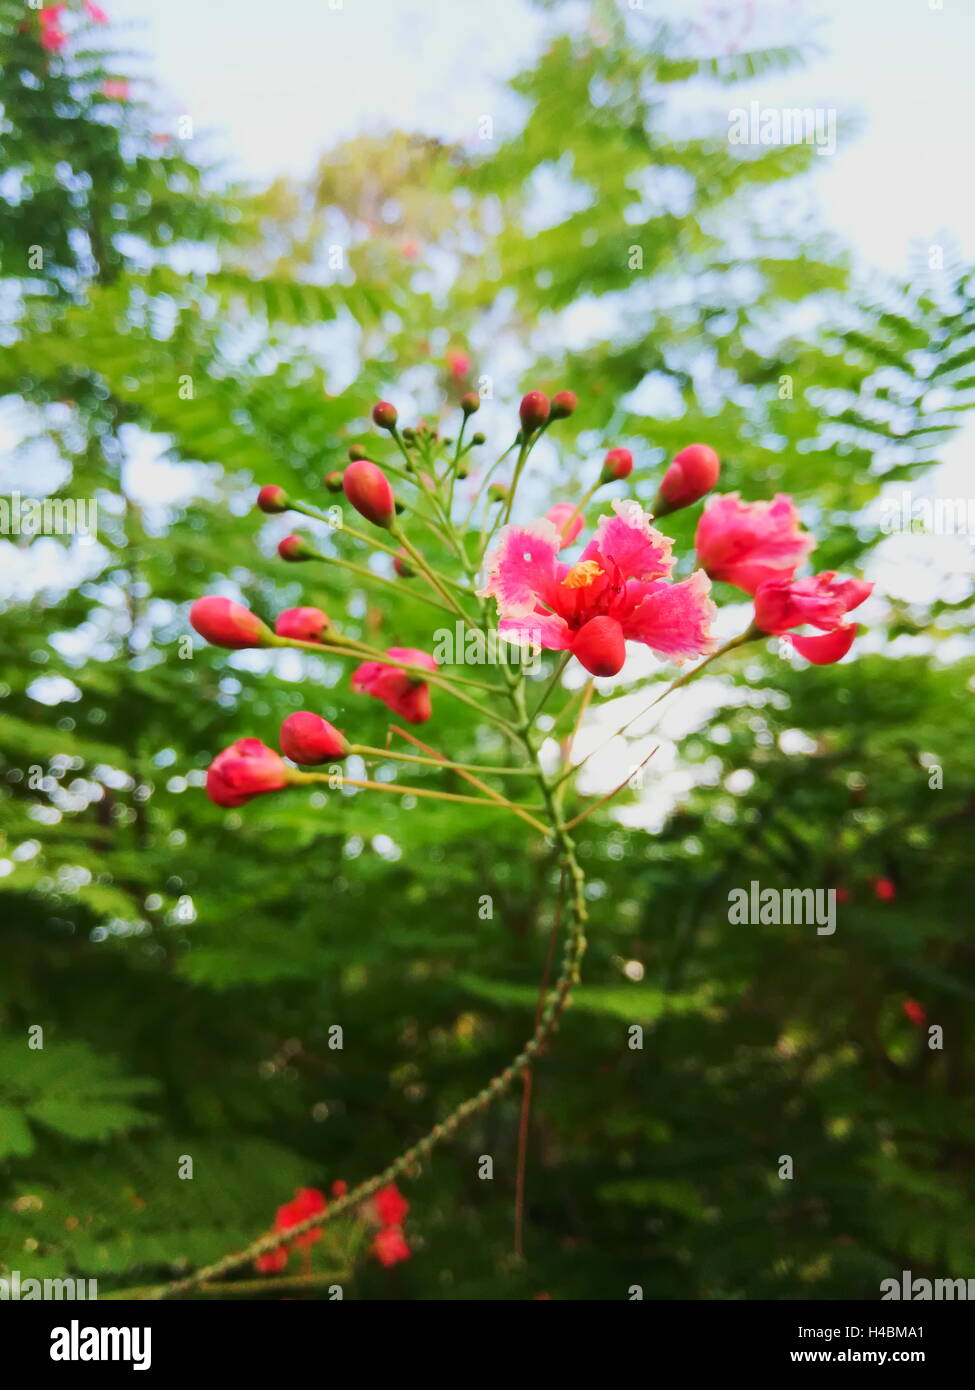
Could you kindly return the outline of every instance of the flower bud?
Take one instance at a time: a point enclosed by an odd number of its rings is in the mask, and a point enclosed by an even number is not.
[[[654,515],[659,517],[684,508],[698,501],[715,486],[720,472],[720,461],[716,452],[709,446],[702,444],[691,444],[678,453],[661,481],[657,496],[651,508]]]
[[[481,403],[479,395],[476,391],[472,391],[465,394],[460,401],[460,407],[466,418],[478,411]]]
[[[305,765],[314,765],[342,758],[348,755],[349,745],[344,736],[332,725],[313,712],[299,711],[288,716],[280,726],[279,741],[282,752],[294,762]]]
[[[257,501],[258,508],[269,514],[284,512],[290,508],[290,499],[284,489],[276,485],[266,485],[259,490]]]
[[[395,429],[398,418],[398,413],[395,407],[389,402],[381,401],[374,406],[372,413],[372,419],[378,427],[391,431]]]
[[[483,445],[486,441],[486,437],[482,432],[477,432],[472,437],[472,444],[476,446]]]
[[[194,601],[189,616],[192,627],[209,643],[231,649],[244,649],[264,646],[271,635],[270,630],[259,618],[244,606],[226,598],[207,596]]]
[[[237,741],[217,755],[209,767],[206,778],[206,793],[214,803],[223,807],[236,807],[260,794],[282,789],[288,785],[289,777],[287,766],[276,752],[254,738],[245,738]]]
[[[405,427],[401,433],[401,436],[403,440],[408,446],[413,444],[416,439],[416,430],[411,427]]]
[[[405,552],[401,550],[393,557],[393,566],[396,574],[403,578],[413,578],[416,572],[409,560]]]
[[[328,491],[336,494],[342,492],[343,488],[343,474],[342,470],[332,470],[324,477],[323,481],[324,485]]]
[[[556,420],[570,417],[575,411],[577,407],[577,395],[571,391],[566,390],[556,393],[551,399],[551,419]]]
[[[310,560],[316,558],[316,553],[300,535],[291,534],[282,539],[277,548],[279,556],[286,561],[295,562]]]
[[[506,484],[499,482],[494,482],[489,485],[488,490],[488,496],[490,501],[495,502],[502,502],[508,497],[509,489]]]
[[[606,483],[625,479],[631,473],[633,466],[633,455],[627,448],[612,448],[605,456],[601,474],[601,482]]]
[[[388,529],[395,515],[395,499],[392,487],[382,470],[368,460],[358,460],[349,464],[343,475],[343,489],[346,497],[359,513],[375,525]]]
[[[365,447],[358,445],[351,445],[348,450],[348,456],[350,461],[355,461],[368,458],[368,452]]]
[[[319,642],[330,625],[329,617],[321,610],[315,607],[306,606],[284,610],[278,617],[275,624],[275,633],[280,637],[308,642]]]
[[[549,399],[542,392],[534,391],[526,394],[522,399],[519,409],[519,414],[524,432],[527,437],[539,429],[548,421],[550,413]]]

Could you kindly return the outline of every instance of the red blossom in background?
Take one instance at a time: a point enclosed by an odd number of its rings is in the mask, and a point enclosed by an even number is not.
[[[715,497],[707,504],[698,522],[695,543],[699,563],[711,578],[735,585],[753,596],[761,584],[773,579],[790,578],[815,545],[815,539],[802,531],[799,516],[790,497],[778,493],[771,502],[742,503],[737,492]]]
[[[57,53],[61,52],[67,41],[67,34],[60,26],[60,16],[66,7],[63,3],[44,7],[39,11],[39,17],[41,28],[41,44],[46,50]]]
[[[325,1196],[318,1189],[302,1188],[297,1190],[292,1201],[279,1207],[276,1215],[275,1230],[285,1232],[311,1217],[325,1211],[327,1204]],[[306,1248],[322,1238],[321,1228],[313,1228],[300,1235],[293,1237],[290,1243],[294,1248]]]
[[[389,1184],[378,1191],[373,1198],[373,1203],[376,1214],[382,1226],[401,1226],[409,1211],[409,1203],[399,1191],[395,1184]]]
[[[84,7],[88,16],[94,23],[103,24],[109,24],[109,17],[105,11],[93,0],[84,0]]]
[[[388,1268],[410,1258],[412,1252],[406,1241],[401,1228],[394,1226],[388,1226],[376,1233],[371,1248],[376,1257],[383,1266]]]
[[[209,767],[206,778],[206,793],[214,803],[223,807],[235,807],[241,805],[258,795],[282,789],[289,784],[288,768],[277,753],[255,738],[245,738],[237,741],[217,755]]]
[[[282,1245],[273,1250],[256,1257],[255,1266],[259,1273],[277,1273],[282,1271],[288,1263],[288,1252],[287,1247]]]
[[[897,891],[896,886],[892,880],[888,878],[883,877],[875,880],[873,884],[874,893],[877,899],[884,902],[894,901],[897,896]]]
[[[905,1017],[913,1024],[918,1027],[924,1026],[927,1017],[925,1009],[916,1000],[908,999],[902,1003],[902,1010]]]
[[[364,693],[382,701],[395,713],[408,722],[416,724],[424,722],[432,716],[432,709],[429,688],[426,682],[404,670],[375,661],[369,661],[359,666],[352,676],[352,689],[358,693]],[[416,649],[392,647],[385,653],[394,660],[436,672],[437,664],[432,656]]]

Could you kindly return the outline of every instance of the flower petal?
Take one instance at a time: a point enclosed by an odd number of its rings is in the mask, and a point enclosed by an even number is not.
[[[543,648],[549,650],[565,650],[569,648],[572,634],[565,620],[555,615],[544,615],[536,613],[524,618],[502,618],[498,625],[498,633],[514,644],[532,648]]]
[[[687,579],[674,584],[661,582],[649,586],[643,597],[622,619],[625,636],[648,646],[656,653],[680,664],[689,657],[707,654],[715,647],[709,631],[716,609],[709,596],[711,584],[706,574],[698,569]]]
[[[551,593],[556,583],[556,562],[561,540],[560,533],[550,520],[541,519],[527,526],[514,525],[504,528],[498,545],[487,559],[488,580],[484,588],[477,592],[480,597],[496,597],[499,613],[506,617],[523,617],[533,613],[539,600],[546,601],[551,608]]]
[[[789,634],[789,639],[797,652],[807,660],[816,665],[831,664],[840,660],[848,653],[851,648],[858,629],[858,624],[848,624],[835,628],[831,633],[809,636]]]
[[[674,563],[671,553],[673,542],[651,526],[652,518],[634,499],[614,500],[615,517],[604,516],[600,519],[596,533],[581,557],[582,561],[595,560],[610,574],[615,568],[622,579],[638,579],[646,582],[668,576]]]

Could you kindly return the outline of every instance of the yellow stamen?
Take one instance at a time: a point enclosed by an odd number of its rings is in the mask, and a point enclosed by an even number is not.
[[[593,560],[578,562],[568,573],[562,581],[563,586],[575,589],[591,586],[598,577],[602,576],[603,572],[598,563]]]

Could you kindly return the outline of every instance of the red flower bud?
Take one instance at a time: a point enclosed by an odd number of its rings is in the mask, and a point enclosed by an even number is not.
[[[339,1198],[345,1196],[348,1191],[348,1185],[346,1181],[342,1179],[338,1179],[333,1182],[331,1190],[334,1197]]]
[[[550,411],[549,401],[543,392],[534,391],[526,394],[522,399],[519,409],[519,413],[524,433],[528,435],[541,428],[549,419]]]
[[[279,736],[280,746],[285,755],[298,764],[314,765],[342,758],[348,755],[349,745],[343,735],[329,723],[316,714],[300,710],[288,716],[281,725]]]
[[[343,489],[343,474],[342,470],[331,470],[323,479],[323,483],[327,490],[333,493],[340,493]]]
[[[208,769],[206,780],[206,791],[211,800],[222,807],[237,807],[257,795],[284,788],[289,782],[288,769],[278,754],[257,739],[247,738],[238,741],[217,755]]]
[[[261,488],[258,494],[257,503],[258,507],[266,513],[279,513],[290,509],[290,499],[284,489],[276,485],[268,485]]]
[[[580,628],[572,641],[571,650],[584,667],[596,676],[608,677],[617,674],[623,667],[626,655],[625,641],[620,623],[608,616],[598,616],[591,619]]]
[[[575,411],[577,407],[577,395],[573,392],[566,390],[556,393],[551,399],[551,419],[556,420],[570,417]]]
[[[279,556],[283,559],[290,562],[298,562],[316,558],[316,553],[300,535],[290,534],[283,539],[277,547]]]
[[[922,1005],[913,999],[907,999],[903,1001],[902,1010],[906,1018],[913,1024],[919,1027],[923,1026],[926,1021],[926,1013]]]
[[[661,481],[657,497],[652,507],[653,514],[659,517],[684,508],[698,501],[715,486],[720,472],[720,461],[716,452],[709,446],[702,444],[691,444],[678,453]]]
[[[392,487],[382,470],[368,460],[358,460],[350,463],[343,474],[343,489],[346,497],[361,515],[379,527],[389,528],[395,516],[395,499]]]
[[[306,606],[284,610],[277,619],[275,625],[275,632],[279,637],[309,642],[320,642],[331,621],[323,611],[315,607]]]
[[[468,417],[479,410],[481,404],[479,395],[476,391],[472,391],[465,394],[460,401],[460,406],[465,416]]]
[[[887,902],[895,900],[897,896],[897,891],[896,886],[893,881],[888,878],[879,878],[874,881],[873,887],[875,895],[879,900]]]
[[[372,419],[378,427],[391,431],[396,427],[398,416],[396,408],[390,402],[380,401],[374,407],[372,413]]]
[[[605,457],[600,478],[603,483],[625,479],[631,473],[633,466],[633,457],[631,452],[627,449],[620,447],[609,450]]]
[[[207,596],[196,600],[192,606],[189,615],[191,625],[208,643],[231,649],[241,649],[265,646],[271,631],[259,618],[244,606],[226,598]]]
[[[368,458],[368,452],[362,445],[351,445],[348,450],[348,456],[350,461],[354,461]]]
[[[397,575],[403,578],[413,578],[416,572],[404,551],[399,551],[394,557],[393,562],[393,566]]]

